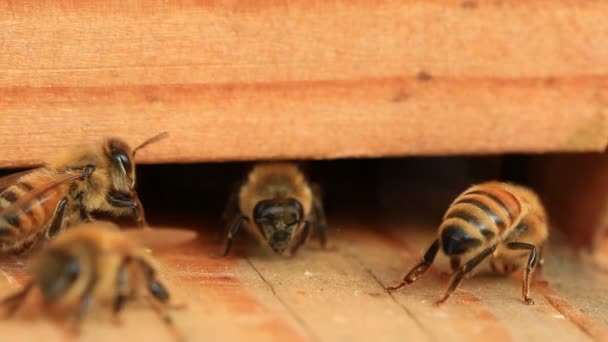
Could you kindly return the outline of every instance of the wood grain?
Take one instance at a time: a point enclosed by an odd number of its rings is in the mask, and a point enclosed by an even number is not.
[[[574,324],[568,324],[563,320],[556,320],[556,309],[542,298],[542,294],[536,286],[532,286],[531,295],[536,301],[535,306],[525,306],[521,300],[521,284],[519,279],[488,273],[488,265],[482,264],[476,275],[464,281],[461,286],[443,306],[437,307],[433,305],[447,287],[450,277],[446,274],[449,270],[447,258],[439,255],[435,264],[421,280],[391,295],[398,303],[415,317],[436,340],[465,341],[485,341],[489,340],[506,341],[557,339],[572,340],[591,340]],[[358,255],[359,260],[366,265],[384,286],[395,285],[404,274],[419,261],[435,236],[433,229],[422,230],[410,224],[391,224],[381,229],[370,229],[361,224],[354,234],[348,234],[345,238],[352,247],[353,255]],[[548,255],[547,262],[552,264]]]
[[[381,224],[372,221],[358,222],[330,217],[332,223],[341,229],[330,236],[331,249],[325,252],[312,243],[293,258],[280,258],[260,247],[249,244],[246,236],[241,236],[232,257],[220,259],[210,258],[208,254],[219,247],[212,242],[213,228],[201,223],[201,240],[153,252],[163,262],[162,276],[167,282],[175,302],[184,302],[189,306],[185,309],[172,311],[176,324],[189,341],[212,340],[293,341],[333,341],[340,338],[355,341],[369,341],[371,337],[389,341],[402,341],[405,336],[415,340],[488,341],[550,340],[555,341],[587,341],[607,335],[608,323],[605,313],[605,294],[606,279],[589,265],[578,261],[570,250],[562,244],[552,244],[546,257],[544,280],[549,282],[533,285],[531,293],[537,304],[525,306],[520,299],[521,279],[516,275],[512,277],[493,276],[484,272],[464,281],[462,286],[446,304],[438,308],[431,304],[444,289],[447,279],[439,273],[446,265],[441,259],[436,267],[415,284],[391,295],[384,292],[384,287],[392,284],[419,259],[434,233],[430,227],[406,224]],[[109,321],[109,312],[96,309],[83,325],[81,341],[96,341],[142,339],[149,341],[170,341],[168,332],[157,316],[144,305],[129,304],[125,308],[122,325],[114,326]],[[2,322],[3,338],[10,340],[29,340],[42,337],[48,342],[77,340],[58,325],[42,319],[27,320],[19,316]],[[0,296],[14,291],[24,279],[23,267],[4,260],[1,264],[4,275],[0,275]],[[35,312],[36,302],[31,300],[29,309]]]
[[[279,1],[107,1],[71,1],[7,1],[0,4],[0,121],[1,167],[35,165],[55,151],[76,144],[94,142],[106,135],[121,135],[134,144],[159,131],[170,131],[174,139],[141,153],[141,162],[184,162],[284,158],[323,158],[513,152],[596,151],[605,149],[608,142],[608,23],[605,19],[608,4],[600,1],[459,1]]]
[[[496,78],[507,79],[608,75],[608,23],[605,19],[608,4],[601,1],[544,0],[514,1],[475,0],[423,1],[381,0],[333,1],[230,1],[107,1],[102,5],[93,0],[31,1],[16,0],[0,3],[0,86],[101,86],[131,84],[250,83],[325,80],[355,80],[381,78],[412,77],[422,72],[442,78]]]
[[[565,81],[417,80],[397,79],[348,82],[325,82],[273,84],[121,86],[103,87],[0,88],[0,131],[7,132],[0,137],[0,166],[25,166],[39,163],[53,153],[73,145],[98,142],[109,135],[122,137],[134,145],[161,131],[168,131],[172,137],[141,151],[137,158],[142,162],[189,162],[289,158],[325,158],[422,155],[442,155],[470,153],[530,152],[604,150],[608,143],[608,95],[608,78],[583,78]]]

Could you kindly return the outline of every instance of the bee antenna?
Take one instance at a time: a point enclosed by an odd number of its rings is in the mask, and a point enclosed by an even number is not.
[[[135,156],[136,152],[140,149],[148,145],[156,142],[163,139],[167,138],[169,135],[169,133],[165,131],[150,138],[145,141],[138,146],[134,148],[133,152],[133,156]]]

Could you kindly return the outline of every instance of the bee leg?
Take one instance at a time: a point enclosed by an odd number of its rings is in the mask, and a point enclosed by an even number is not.
[[[313,209],[315,216],[315,223],[314,227],[315,231],[319,234],[319,241],[322,248],[325,249],[327,246],[327,226],[326,217],[322,201],[321,194],[321,187],[317,184],[312,185],[313,195]]]
[[[7,316],[13,316],[21,306],[32,288],[34,287],[35,283],[32,281],[27,284],[23,289],[16,293],[4,299],[0,302],[0,306],[6,306],[7,308],[6,312],[5,312]]]
[[[122,310],[127,300],[128,296],[129,287],[128,286],[129,282],[127,269],[129,265],[132,261],[132,258],[126,257],[123,261],[118,270],[116,278],[116,289],[117,293],[113,300],[112,307],[112,312],[114,323],[119,324],[121,323],[119,316],[119,314]]]
[[[422,262],[417,265],[408,273],[404,276],[400,284],[390,287],[385,288],[389,293],[394,292],[399,290],[405,286],[410,284],[414,282],[422,276],[428,269],[432,265],[440,247],[440,243],[437,238],[428,249],[425,254]]]
[[[158,301],[161,303],[167,303],[169,299],[169,294],[165,287],[157,280],[156,276],[156,272],[144,259],[138,258],[137,261],[143,273],[149,293]]]
[[[107,198],[108,202],[111,206],[119,208],[128,208],[137,209],[138,207],[138,201],[136,201],[129,199],[127,199],[117,198],[108,193]]]
[[[492,254],[496,250],[496,245],[494,245],[484,250],[476,256],[462,265],[459,269],[454,275],[449,285],[444,294],[435,304],[437,305],[441,304],[446,301],[449,297],[456,289],[460,284],[465,276],[482,262],[486,258]]]
[[[524,302],[529,305],[535,303],[529,296],[529,291],[531,276],[538,262],[537,251],[536,246],[528,243],[520,242],[510,242],[506,244],[507,248],[514,250],[529,250],[530,252],[526,268],[524,272],[524,278],[522,286],[522,294]]]
[[[59,232],[62,225],[66,206],[68,201],[67,198],[63,198],[58,204],[54,214],[53,220],[46,232],[46,236],[47,240],[55,236]]]
[[[84,316],[89,312],[93,303],[93,292],[94,288],[97,283],[97,275],[94,275],[89,281],[80,299],[80,306],[77,312],[76,317],[76,322],[79,323],[83,320]]]
[[[304,227],[301,232],[297,241],[292,247],[289,254],[293,255],[298,251],[300,247],[304,244],[310,235],[310,224],[309,220],[304,222]]]
[[[143,207],[137,196],[133,199],[129,199],[117,198],[111,195],[113,194],[107,194],[107,200],[110,205],[114,207],[121,208],[129,208],[134,209],[137,223],[141,225],[146,224],[144,215],[143,214]]]
[[[230,251],[232,247],[235,236],[238,234],[241,228],[244,221],[249,221],[249,218],[241,214],[236,217],[233,221],[227,234],[223,253],[220,255],[226,257]]]
[[[167,324],[172,333],[176,338],[178,340],[183,340],[181,332],[175,327],[173,319],[167,310],[169,303],[170,296],[166,288],[156,277],[154,269],[145,261],[141,259],[137,259],[145,277],[148,291],[152,297],[149,300],[151,306],[159,315],[165,324]]]
[[[80,204],[79,209],[80,219],[84,222],[90,222],[94,221],[94,220],[90,213],[86,210],[82,204],[83,193],[79,193],[74,199],[74,201],[79,203]]]
[[[148,227],[148,225],[147,221],[145,217],[145,213],[143,205],[140,200],[136,193],[135,196],[135,200],[137,204],[137,208],[135,208],[135,219],[137,223],[138,223],[140,227]]]

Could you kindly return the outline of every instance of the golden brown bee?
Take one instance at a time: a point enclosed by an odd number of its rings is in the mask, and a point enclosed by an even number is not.
[[[169,306],[169,294],[166,288],[157,278],[157,271],[149,254],[124,232],[120,231],[116,225],[106,222],[83,223],[73,227],[61,234],[46,245],[30,264],[33,277],[20,291],[2,300],[1,304],[9,315],[15,314],[29,296],[37,294],[41,301],[42,313],[59,320],[71,319],[77,329],[87,313],[94,307],[109,307],[115,322],[120,322],[119,315],[126,302],[146,298],[153,309],[159,313],[165,323],[169,325],[173,333],[179,335],[168,312]]]
[[[529,189],[517,185],[492,181],[473,186],[457,197],[448,209],[439,228],[439,237],[434,241],[425,254],[422,262],[417,265],[405,276],[399,285],[387,288],[389,292],[396,291],[420,278],[432,264],[440,248],[450,258],[452,269],[454,273],[447,289],[437,304],[445,302],[462,281],[463,277],[473,270],[487,257],[492,256],[492,268],[497,270],[496,263],[502,263],[505,273],[513,271],[526,264],[522,288],[523,301],[527,304],[534,304],[528,293],[532,274],[539,261],[542,265],[542,248],[548,236],[548,229],[545,211],[537,195]],[[466,264],[460,265],[461,258],[467,258]]]
[[[21,252],[31,247],[38,238],[50,238],[67,227],[82,221],[91,221],[93,212],[106,212],[112,216],[135,215],[138,222],[145,224],[143,208],[135,191],[135,168],[134,157],[137,150],[166,136],[166,132],[148,140],[132,150],[124,141],[114,138],[106,140],[102,145],[80,147],[66,151],[51,160],[43,167],[0,178],[0,253]]]
[[[326,221],[320,194],[320,187],[309,183],[296,164],[290,163],[262,163],[254,166],[241,188],[230,196],[224,217],[233,223],[229,226],[223,256],[227,255],[231,248],[233,240],[243,225],[253,235],[270,246],[275,253],[282,255],[292,255],[308,240],[313,228],[319,236],[322,247],[326,246]]]

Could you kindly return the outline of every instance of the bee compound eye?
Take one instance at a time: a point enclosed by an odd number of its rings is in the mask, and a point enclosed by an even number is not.
[[[116,149],[112,150],[112,156],[113,160],[121,165],[124,169],[127,175],[131,175],[130,174],[132,170],[132,164],[131,160],[125,151],[119,149]]]

